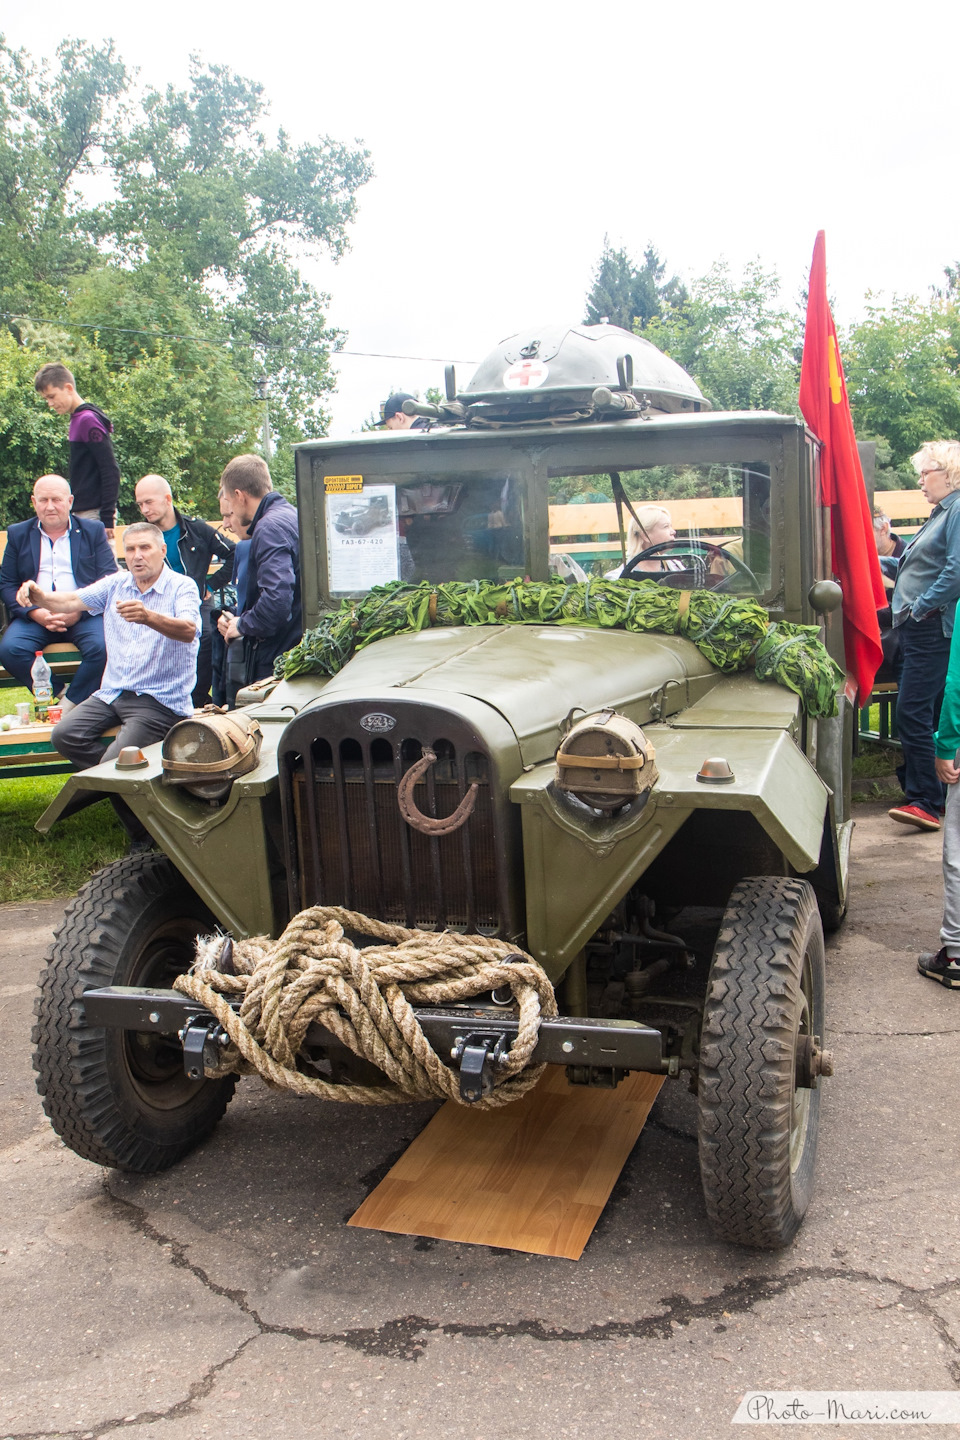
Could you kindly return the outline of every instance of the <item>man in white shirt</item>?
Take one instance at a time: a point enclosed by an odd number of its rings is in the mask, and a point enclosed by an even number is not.
[[[16,594],[25,581],[35,580],[41,591],[55,593],[73,592],[117,570],[117,563],[102,523],[72,516],[73,499],[68,482],[56,474],[39,477],[34,486],[32,500],[36,518],[10,526],[0,571],[0,594],[11,619],[0,641],[0,663],[23,685],[31,689],[31,670],[37,651],[55,641],[68,641],[80,651],[81,662],[61,701],[65,712],[89,697],[99,685],[106,657],[102,618],[79,610],[54,612],[44,605],[21,606]],[[62,688],[63,682],[55,677],[55,689]]]
[[[165,564],[166,550],[162,532],[152,524],[137,522],[124,530],[124,548],[127,571],[103,578],[75,592],[45,592],[32,580],[21,586],[16,598],[21,605],[47,607],[54,613],[82,610],[103,616],[107,658],[101,687],[55,727],[51,739],[55,748],[82,770],[114,758],[126,746],[140,747],[161,740],[174,723],[193,712],[192,693],[195,684],[200,626],[200,601],[196,583],[186,575],[178,575]],[[150,837],[119,797],[110,797],[135,849],[148,847]],[[107,728],[119,724],[119,733],[105,749],[100,738]]]

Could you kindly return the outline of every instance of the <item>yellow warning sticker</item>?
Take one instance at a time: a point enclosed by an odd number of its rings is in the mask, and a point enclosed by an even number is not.
[[[359,475],[341,475],[337,476],[326,476],[324,480],[325,493],[342,493],[361,492],[363,487],[363,477]]]

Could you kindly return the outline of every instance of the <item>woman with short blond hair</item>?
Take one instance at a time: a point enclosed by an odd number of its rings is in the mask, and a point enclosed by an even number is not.
[[[957,601],[960,589],[960,441],[928,441],[912,458],[925,499],[934,506],[930,515],[902,554],[891,604],[893,625],[900,635],[903,661],[897,704],[898,727],[903,750],[903,762],[898,771],[906,802],[889,810],[892,819],[928,831],[939,831],[945,789],[936,772],[933,738],[946,676]]]
[[[645,504],[635,508],[629,524],[627,539],[627,562],[650,547],[674,541],[677,535],[669,512],[665,507],[655,504]],[[674,571],[685,568],[680,560],[663,558],[658,554],[635,565],[632,573]],[[617,578],[621,576],[623,567],[619,566],[606,573],[606,578]]]

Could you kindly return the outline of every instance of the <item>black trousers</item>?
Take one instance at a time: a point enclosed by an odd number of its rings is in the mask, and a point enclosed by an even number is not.
[[[209,602],[202,602],[201,607],[201,620],[200,643],[197,661],[197,680],[192,696],[194,707],[200,709],[211,701],[211,686],[213,678],[213,633],[216,628],[211,615],[212,607]]]

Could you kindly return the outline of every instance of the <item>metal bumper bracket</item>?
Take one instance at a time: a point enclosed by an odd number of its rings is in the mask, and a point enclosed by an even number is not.
[[[218,1022],[204,1014],[192,1016],[178,1033],[183,1047],[184,1074],[192,1081],[204,1080],[206,1065],[215,1066],[219,1058],[219,1045],[229,1039]]]
[[[458,1037],[451,1051],[451,1058],[460,1065],[460,1095],[465,1104],[475,1103],[492,1090],[494,1072],[503,1062],[509,1048],[505,1035],[472,1033],[464,1037]]]

